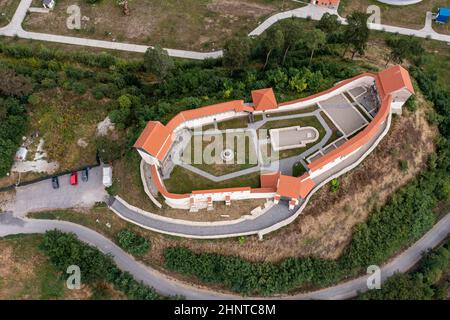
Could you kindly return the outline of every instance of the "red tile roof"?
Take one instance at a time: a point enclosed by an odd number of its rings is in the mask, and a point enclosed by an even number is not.
[[[304,199],[316,184],[310,179],[308,174],[306,174],[301,177],[296,177],[281,175],[278,181],[277,192],[280,196],[284,197],[297,199],[300,197]]]
[[[186,121],[209,116],[226,112],[231,111],[240,112],[244,111],[248,111],[249,107],[245,106],[243,100],[232,100],[234,101],[225,102],[189,110],[183,111],[178,114],[168,122],[167,127],[171,132],[178,126],[182,123]],[[254,110],[250,107],[251,111]]]
[[[334,6],[338,6],[340,2],[340,0],[317,0],[317,3],[316,0],[312,0],[311,3],[323,6],[330,6],[328,5]]]
[[[414,89],[408,71],[401,66],[400,65],[396,65],[380,72],[378,74],[380,85],[382,86],[384,95],[387,95],[402,89],[406,88],[410,93],[414,94]]]
[[[164,158],[172,142],[171,139],[171,132],[163,125],[158,121],[149,121],[137,141],[135,142],[134,147],[143,150],[149,154],[162,161]]]
[[[260,182],[261,188],[276,188],[277,186],[278,180],[280,176],[280,172],[279,171],[277,172],[267,173],[265,174],[261,174],[260,178]]]
[[[279,108],[273,91],[272,88],[267,88],[265,89],[253,90],[251,93],[254,106],[256,111],[261,111]]]

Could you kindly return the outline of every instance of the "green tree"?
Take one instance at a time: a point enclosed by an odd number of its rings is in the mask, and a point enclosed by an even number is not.
[[[306,33],[303,39],[305,46],[309,49],[311,53],[310,57],[309,64],[311,64],[315,51],[323,47],[326,43],[326,34],[322,31],[318,29],[315,29],[310,32]]]
[[[285,60],[289,50],[291,49],[301,41],[301,37],[304,31],[301,19],[292,18],[284,22],[282,31],[283,33],[284,56],[283,54],[282,64],[284,65]]]
[[[400,64],[406,59],[418,59],[423,55],[425,51],[418,39],[412,36],[405,37],[403,36],[395,36],[386,40],[387,45],[391,48],[391,52],[386,56],[386,67],[391,61],[395,63]]]
[[[226,42],[223,52],[223,62],[224,66],[234,69],[241,69],[246,66],[249,60],[251,47],[249,38],[247,36],[243,37],[236,37]]]
[[[335,32],[340,28],[341,24],[341,23],[337,15],[331,14],[327,12],[321,18],[316,27],[322,31],[328,34],[334,33]]]
[[[172,59],[168,54],[166,50],[165,50],[159,46],[155,46],[154,48],[148,48],[144,55],[144,66],[147,71],[153,73],[157,77],[159,81],[164,81],[169,75],[174,67],[174,63]]]
[[[347,21],[348,23],[345,27],[343,37],[343,41],[347,44],[344,51],[343,56],[347,53],[348,49],[351,49],[352,53],[352,60],[356,53],[363,55],[364,53],[369,39],[370,31],[367,24],[368,14],[363,12],[354,11],[348,16]]]
[[[263,68],[264,69],[265,69],[268,63],[270,57],[273,52],[273,51],[282,50],[282,49],[284,45],[284,35],[282,31],[278,28],[274,27],[269,29],[266,33],[266,35],[263,39],[262,45],[265,53],[265,62]]]

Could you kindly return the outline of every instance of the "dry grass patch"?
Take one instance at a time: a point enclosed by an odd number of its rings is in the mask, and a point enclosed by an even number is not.
[[[152,1],[140,0],[129,1],[130,14],[126,17],[122,11],[122,7],[112,0],[105,0],[95,5],[89,5],[83,0],[74,1],[60,0],[56,3],[55,9],[48,14],[29,14],[24,21],[25,30],[113,41],[152,45],[159,44],[165,47],[206,51],[220,49],[226,39],[239,32],[249,32],[268,16],[278,11],[282,11],[292,8],[302,6],[291,1],[248,0],[237,1],[233,0],[156,0]],[[66,27],[67,7],[74,4],[81,8],[82,22],[81,30],[70,30]]]
[[[15,12],[20,1],[18,0],[0,0],[0,27],[6,26],[11,20]]]

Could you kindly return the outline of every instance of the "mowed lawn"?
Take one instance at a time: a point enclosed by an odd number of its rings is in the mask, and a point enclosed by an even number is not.
[[[2,27],[8,24],[11,20],[16,10],[18,5],[20,2],[20,0],[0,0],[0,27]]]
[[[92,6],[83,0],[57,0],[55,9],[48,14],[32,13],[28,14],[23,24],[26,30],[114,41],[153,45],[158,44],[165,47],[208,51],[222,48],[224,41],[238,33],[248,33],[267,17],[277,12],[299,7],[303,4],[285,0],[175,0],[129,0],[129,16],[124,16],[122,7],[114,0],[104,0]],[[80,30],[69,30],[66,25],[66,20],[69,16],[66,11],[69,5],[77,5],[81,8],[82,25]],[[40,0],[33,0],[33,6],[40,6]]]
[[[354,10],[365,11],[367,10],[368,6],[373,5],[380,7],[381,11],[381,23],[384,24],[410,28],[415,29],[420,29],[424,27],[426,18],[426,12],[429,11],[437,13],[437,8],[442,7],[450,7],[450,1],[446,0],[424,0],[421,2],[413,5],[403,6],[396,6],[384,4],[375,0],[341,0],[339,10],[341,16],[345,17]],[[441,25],[433,23],[433,27],[437,32],[445,34],[450,34],[449,24]]]
[[[197,137],[193,136],[189,144],[185,150],[184,159],[183,161],[188,163],[195,167],[214,175],[219,176],[253,167],[258,164],[257,154],[254,145],[253,136],[249,133],[237,133],[229,132],[227,133],[210,134]],[[224,161],[221,156],[221,152],[227,149],[234,153],[233,159],[228,162]]]
[[[176,166],[172,172],[169,179],[164,180],[164,184],[169,192],[180,194],[189,193],[194,190],[201,190],[222,188],[243,187],[249,187],[258,188],[260,185],[260,172],[258,172],[219,182],[215,182],[205,178],[179,166]]]

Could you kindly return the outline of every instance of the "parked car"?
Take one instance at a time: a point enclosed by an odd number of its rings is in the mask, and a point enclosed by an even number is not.
[[[82,177],[81,177],[83,182],[87,182],[89,178],[89,167],[88,167],[82,170]]]
[[[55,177],[52,177],[52,185],[53,189],[58,189],[59,187],[59,180],[57,176],[53,176]]]
[[[108,165],[104,165],[106,166],[103,166],[103,174],[102,181],[104,186],[107,187],[113,186],[112,185],[112,167]]]
[[[78,176],[77,172],[72,172],[70,176],[70,184],[73,185],[77,185],[78,183]]]

